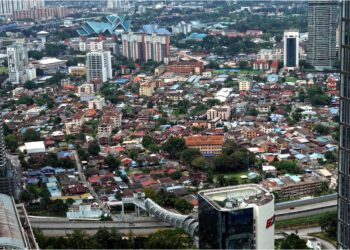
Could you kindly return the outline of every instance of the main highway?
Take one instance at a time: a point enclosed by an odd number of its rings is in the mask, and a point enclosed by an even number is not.
[[[114,217],[115,221],[70,221],[65,218],[53,218],[30,216],[29,217],[32,227],[41,229],[46,235],[57,236],[65,235],[73,232],[74,229],[81,229],[90,234],[94,234],[100,227],[115,228],[122,233],[128,234],[131,230],[136,235],[147,235],[161,229],[167,228],[171,227],[167,223],[158,221],[152,217],[135,217],[132,215],[127,215],[118,219]],[[277,208],[275,212],[276,217],[276,221],[290,219],[307,216],[330,211],[335,211],[337,206],[337,201],[334,196],[331,200],[313,203],[310,199],[311,204],[300,205],[296,205],[292,202],[286,206],[286,205],[279,209]]]
[[[92,235],[96,233],[99,228],[113,228],[117,229],[120,233],[127,234],[132,231],[134,235],[148,235],[155,232],[160,229],[171,228],[167,223],[161,222],[149,217],[140,217],[134,221],[69,221],[68,219],[62,218],[47,219],[33,216],[30,216],[29,218],[32,228],[39,228],[48,236],[62,236],[67,234],[71,234],[76,229],[82,229],[87,233]]]
[[[337,200],[335,199],[333,200],[332,200],[321,202],[316,203],[293,207],[292,204],[290,207],[281,209],[277,209],[275,212],[276,220],[281,220],[290,219],[312,215],[319,213],[332,211],[336,211],[337,207]]]

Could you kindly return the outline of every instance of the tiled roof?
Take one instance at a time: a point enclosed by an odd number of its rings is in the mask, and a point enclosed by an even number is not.
[[[98,34],[107,32],[110,34],[116,33],[118,29],[123,29],[123,31],[128,32],[130,31],[130,25],[131,21],[127,20],[126,16],[125,16],[110,15],[106,17],[107,22],[103,22],[89,21],[82,25],[77,31],[80,36],[87,36],[93,34]]]
[[[185,138],[186,144],[188,146],[192,146],[209,145],[222,145],[224,142],[224,136],[189,136]]]

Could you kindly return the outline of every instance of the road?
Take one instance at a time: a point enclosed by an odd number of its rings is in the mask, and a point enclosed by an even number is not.
[[[330,200],[332,201],[327,201],[318,203],[305,205],[301,206],[297,206],[292,209],[288,208],[277,210],[275,212],[276,218],[280,219],[289,219],[296,218],[304,216],[313,215],[317,213],[332,211],[336,211],[337,205],[337,200]]]
[[[62,218],[56,221],[40,219],[34,217],[30,217],[31,226],[34,228],[40,228],[46,236],[63,236],[71,233],[76,229],[82,229],[87,233],[92,235],[96,233],[98,229],[103,227],[108,228],[116,228],[120,232],[124,234],[128,234],[131,230],[134,235],[147,235],[161,229],[169,228],[170,226],[166,223],[161,222],[157,221],[152,218],[143,218],[143,221],[127,222],[120,222],[108,221],[104,222],[98,221],[69,221],[66,219]]]
[[[14,171],[16,175],[17,185],[18,187],[17,192],[18,197],[23,189],[22,182],[22,176],[23,178],[22,172],[22,168],[20,162],[18,158],[18,155],[14,155],[10,154],[7,153],[6,156],[8,161],[10,161],[13,167]]]
[[[73,150],[73,152],[75,159],[78,172],[80,179],[83,183],[89,190],[90,194],[94,197],[95,200],[102,209],[106,214],[111,215],[110,211],[109,210],[105,204],[102,201],[94,189],[87,180],[83,170],[79,156],[76,150]]]

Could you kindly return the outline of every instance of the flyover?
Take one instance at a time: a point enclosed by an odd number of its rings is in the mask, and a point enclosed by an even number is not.
[[[114,216],[114,221],[70,221],[65,218],[51,218],[45,217],[29,216],[32,227],[39,228],[47,235],[56,236],[60,236],[72,233],[74,229],[81,229],[90,234],[94,234],[100,227],[115,228],[122,233],[128,234],[131,230],[136,235],[147,235],[161,229],[173,227],[181,227],[193,235],[197,229],[198,223],[195,216],[183,215],[170,212],[156,204],[151,200],[147,199],[146,202],[132,202],[137,206],[143,209],[146,209],[148,213],[152,215],[151,217],[139,217],[132,215],[124,215],[120,217]],[[335,211],[337,206],[336,194],[333,194],[315,198],[277,203],[275,211],[276,217],[276,221],[308,216],[328,211]]]

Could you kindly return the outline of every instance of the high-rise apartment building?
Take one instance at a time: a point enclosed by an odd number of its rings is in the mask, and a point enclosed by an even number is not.
[[[255,184],[249,184],[201,191],[198,193],[199,233],[199,249],[274,249],[274,196],[266,190],[260,186]]]
[[[288,70],[293,70],[299,67],[299,32],[297,31],[285,31],[284,34],[284,68]]]
[[[14,11],[31,9],[32,8],[40,8],[44,7],[44,0],[0,0],[0,15],[9,15],[13,13]]]
[[[26,70],[28,63],[28,55],[26,47],[22,44],[18,43],[11,46],[7,47],[8,65],[8,67],[9,81],[14,84],[20,84],[25,82],[27,78],[26,75]]]
[[[342,1],[341,32],[341,46],[340,50],[341,58],[341,71],[340,104],[340,128],[339,151],[338,183],[338,249],[350,249],[350,1]]]
[[[307,59],[310,64],[319,70],[328,69],[332,68],[334,63],[337,58],[336,51],[336,30],[339,23],[338,16],[338,1],[330,0],[309,0],[308,7],[308,32],[307,55]]]
[[[107,8],[110,9],[121,11],[126,11],[130,9],[130,1],[128,0],[108,0],[107,3]]]
[[[17,197],[16,188],[15,175],[11,167],[11,165],[6,156],[6,147],[4,137],[2,115],[0,111],[0,193],[1,193]]]
[[[67,7],[61,6],[53,6],[55,7],[35,8],[27,9],[15,10],[13,11],[12,16],[13,20],[17,20],[29,18],[30,19],[38,20],[51,18],[55,17],[56,18],[61,18],[66,17],[69,13],[69,11]]]
[[[122,34],[122,44],[123,54],[126,58],[131,59],[135,61],[137,60],[142,61],[147,61],[152,60],[158,62],[163,62],[165,58],[169,57],[170,51],[170,36],[166,34],[158,34],[154,33],[150,34],[144,33],[130,33]]]
[[[88,82],[99,83],[105,82],[112,78],[111,52],[109,51],[93,51],[95,52],[91,52],[87,53],[86,58],[87,76],[87,80]]]

